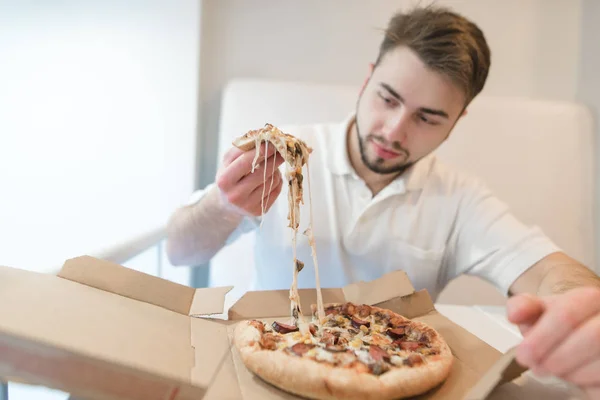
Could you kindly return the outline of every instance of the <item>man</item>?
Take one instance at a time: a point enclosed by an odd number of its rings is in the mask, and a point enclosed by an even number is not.
[[[342,124],[295,127],[283,130],[305,140],[314,150],[310,160],[314,229],[322,286],[338,286],[358,280],[374,279],[394,269],[403,268],[417,288],[427,288],[434,298],[447,282],[461,274],[477,275],[490,282],[508,296],[508,318],[518,324],[525,337],[518,350],[518,361],[540,375],[553,374],[582,387],[591,396],[600,397],[600,280],[591,271],[569,257],[539,231],[522,225],[476,180],[440,164],[431,153],[448,138],[457,121],[467,114],[467,106],[483,89],[490,65],[490,52],[482,32],[470,21],[445,9],[428,7],[392,17],[377,59],[361,89],[355,113]],[[221,248],[249,230],[257,229],[255,289],[270,289],[290,287],[291,232],[287,226],[287,201],[282,191],[281,158],[272,148],[262,153],[258,169],[251,173],[254,151],[244,153],[233,147],[225,156],[213,185],[195,194],[192,203],[176,211],[169,222],[167,251],[173,263],[187,265],[208,261]],[[310,250],[306,238],[298,236],[298,259],[310,261]],[[299,286],[314,287],[313,269],[305,268],[299,276]],[[301,230],[308,225],[309,212],[306,206],[302,215]],[[263,202],[268,211],[261,219]]]

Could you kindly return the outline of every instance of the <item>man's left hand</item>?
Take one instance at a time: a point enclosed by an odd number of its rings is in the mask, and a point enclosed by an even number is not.
[[[600,398],[600,287],[581,287],[572,289],[564,293],[545,297],[538,297],[526,294],[515,295],[507,301],[507,312],[509,321],[518,325],[524,337],[517,349],[517,361],[538,376],[555,376],[578,386],[591,398]]]

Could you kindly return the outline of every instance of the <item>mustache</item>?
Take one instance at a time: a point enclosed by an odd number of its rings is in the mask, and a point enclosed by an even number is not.
[[[401,144],[400,143],[396,141],[392,142],[387,142],[383,137],[376,135],[372,134],[368,134],[365,139],[374,141],[384,146],[392,149],[397,152],[402,153],[407,157],[409,156],[409,153],[407,149],[403,148]]]

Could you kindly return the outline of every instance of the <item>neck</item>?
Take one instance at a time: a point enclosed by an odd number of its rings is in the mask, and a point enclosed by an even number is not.
[[[357,175],[364,181],[371,191],[373,196],[377,195],[380,191],[393,181],[400,173],[385,174],[381,174],[374,172],[367,167],[362,160],[360,153],[360,148],[356,124],[356,120],[353,120],[347,132],[347,149],[350,162]]]

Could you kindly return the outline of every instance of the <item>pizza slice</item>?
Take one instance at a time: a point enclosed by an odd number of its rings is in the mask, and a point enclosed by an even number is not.
[[[233,145],[244,151],[255,150],[252,171],[253,173],[260,155],[260,150],[263,143],[265,147],[264,153],[266,154],[268,144],[272,144],[285,161],[286,171],[286,178],[288,182],[288,215],[289,227],[293,230],[292,243],[293,256],[292,265],[293,271],[292,284],[290,290],[291,312],[293,325],[299,327],[306,332],[307,324],[302,322],[302,313],[297,285],[297,276],[304,266],[303,262],[297,259],[296,249],[297,235],[300,219],[300,205],[304,204],[303,197],[303,185],[304,179],[303,168],[306,164],[310,211],[310,220],[308,229],[304,232],[308,237],[312,252],[312,256],[315,268],[318,312],[321,318],[325,317],[321,293],[315,242],[312,229],[312,203],[310,191],[310,175],[308,163],[312,149],[302,140],[292,135],[285,133],[276,127],[267,123],[263,128],[249,131],[233,141]],[[266,167],[264,171],[263,200],[266,187]],[[263,203],[262,212],[265,212]]]

